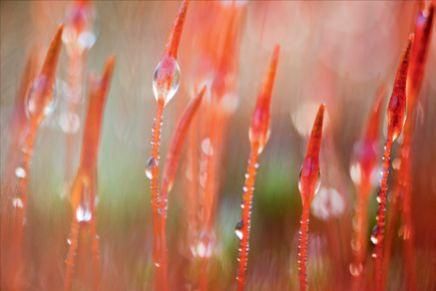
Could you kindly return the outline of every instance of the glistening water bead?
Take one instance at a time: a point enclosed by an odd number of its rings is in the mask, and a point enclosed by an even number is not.
[[[174,97],[178,90],[180,83],[180,68],[177,62],[174,58],[167,55],[162,59],[156,67],[153,76],[153,81],[152,83],[154,96],[157,101],[163,98],[165,105]]]

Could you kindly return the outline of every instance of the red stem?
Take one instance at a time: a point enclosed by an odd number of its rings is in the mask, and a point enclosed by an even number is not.
[[[302,210],[302,214],[300,222],[299,238],[298,247],[298,254],[297,259],[299,275],[300,289],[302,291],[307,290],[307,268],[308,246],[308,240],[309,224],[310,204],[305,204]]]
[[[255,143],[252,144],[246,173],[246,177],[244,186],[243,190],[242,213],[242,219],[240,223],[241,227],[242,238],[240,239],[238,261],[238,268],[236,280],[237,280],[237,291],[243,291],[245,287],[246,283],[246,275],[248,264],[249,244],[251,224],[251,214],[253,199],[253,195],[258,163],[257,162],[258,158],[259,144]]]
[[[388,182],[390,162],[391,156],[391,152],[393,141],[392,133],[389,129],[387,139],[385,144],[383,157],[382,170],[382,178],[380,190],[377,196],[378,203],[379,203],[377,212],[376,221],[376,233],[372,233],[375,237],[376,241],[374,256],[375,254],[375,290],[379,291],[384,290],[385,280],[387,276],[383,271],[384,239],[385,225],[386,221],[387,199]]]

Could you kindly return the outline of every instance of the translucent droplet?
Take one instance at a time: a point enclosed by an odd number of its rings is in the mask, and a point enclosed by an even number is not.
[[[43,104],[42,100],[47,98],[46,96],[41,96],[44,92],[46,86],[47,78],[45,75],[39,75],[34,81],[27,95],[26,100],[26,113],[29,118],[37,115],[42,114],[46,116],[50,115],[55,109],[57,101],[56,94],[56,88],[54,85],[50,94],[53,95],[49,99],[47,104]],[[45,108],[41,108],[42,105]]]
[[[161,266],[162,265],[158,262],[154,262],[154,266],[157,268],[160,268]]]
[[[350,176],[353,182],[357,185],[361,183],[361,181],[362,171],[359,163],[357,161],[350,166]]]
[[[67,239],[67,244],[70,245],[71,245],[71,239]]]
[[[351,275],[355,277],[357,277],[361,275],[363,270],[363,265],[360,263],[351,263],[349,266],[349,270]]]
[[[82,203],[82,204],[79,205],[76,210],[76,217],[77,221],[81,223],[84,222],[89,222],[92,218],[92,213],[90,207]]]
[[[305,180],[310,184],[314,183],[313,194],[314,196],[319,191],[321,183],[320,174],[319,170],[316,177],[316,181],[311,181],[311,180],[313,176],[312,171],[312,162],[310,158],[309,158],[304,161],[303,165],[300,170],[299,176],[298,187],[300,193],[305,193],[305,191],[310,189],[302,189],[310,185],[304,185],[304,180]]]
[[[172,99],[177,92],[180,84],[180,69],[178,64],[176,60],[169,56],[165,56],[161,61],[156,67],[153,76],[153,84],[152,82],[154,96],[156,100],[163,99],[166,104]]]
[[[95,34],[91,31],[85,31],[81,33],[80,33],[78,38],[78,42],[79,46],[83,49],[90,49],[94,44],[96,40],[96,38]]]
[[[371,235],[370,239],[373,244],[376,245],[379,243],[379,232],[377,224],[373,229]]]
[[[324,187],[319,190],[318,194],[314,198],[311,204],[311,209],[313,214],[317,217],[323,220],[331,219],[329,218],[333,217],[338,217],[344,212],[345,208],[345,203],[344,199],[340,193],[336,189]]]
[[[18,198],[14,198],[13,200],[12,198],[12,204],[14,208],[22,208],[24,207],[22,199]]]
[[[403,225],[400,229],[398,235],[399,233],[399,238],[400,236],[403,240],[407,240],[410,239],[411,235],[411,231],[410,227],[409,227],[405,225]]]
[[[215,242],[215,236],[205,231],[203,231],[199,236],[199,237],[190,248],[191,252],[194,257],[203,258],[207,258],[212,256]]]
[[[358,252],[361,248],[361,246],[360,242],[356,239],[352,239],[351,242],[351,247],[354,252]]]
[[[24,168],[20,166],[15,169],[15,173],[16,177],[20,179],[24,179],[25,178],[27,174],[25,169]]]
[[[243,227],[243,223],[244,222],[240,221],[236,224],[235,229],[235,235],[239,238],[237,239],[242,240],[243,238],[243,233],[242,229]]]
[[[233,93],[228,93],[223,96],[220,102],[221,107],[223,111],[229,114],[235,112],[238,107],[239,103],[239,96]]]
[[[147,163],[146,167],[145,172],[146,177],[151,180],[153,177],[153,168],[158,166],[156,161],[157,160],[153,158],[155,157],[150,157],[147,162]]]
[[[206,155],[212,156],[214,151],[213,148],[212,144],[209,138],[206,138],[202,140],[201,145],[202,152]]]
[[[79,130],[80,126],[80,120],[79,116],[75,113],[69,112],[65,112],[60,115],[59,120],[59,125],[61,128],[63,132],[73,134],[71,133],[75,133]]]

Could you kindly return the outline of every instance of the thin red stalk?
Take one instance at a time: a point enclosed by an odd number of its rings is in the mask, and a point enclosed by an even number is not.
[[[1,228],[2,262],[5,261],[8,268],[3,268],[2,273],[4,281],[0,287],[13,286],[18,289],[21,284],[22,274],[22,248],[23,233],[15,233],[15,230],[20,227],[14,224],[22,222],[22,218],[14,218],[15,209],[22,206],[18,203],[22,200],[15,200],[16,192],[14,185],[16,182],[21,183],[17,179],[23,179],[16,176],[16,169],[19,164],[22,153],[18,150],[20,146],[22,136],[26,133],[27,118],[26,117],[26,95],[35,77],[38,64],[38,60],[36,51],[32,51],[27,60],[15,101],[9,134],[11,141],[8,146],[8,155],[7,164],[5,170],[5,177],[2,178],[1,192]],[[3,286],[4,282],[6,286]]]
[[[161,196],[164,204],[168,203],[167,202],[167,194],[171,191],[177,170],[182,148],[192,121],[198,110],[202,101],[204,93],[206,88],[204,86],[199,94],[189,103],[177,125],[170,143],[170,147],[167,156],[162,176],[163,176],[162,184],[161,189]],[[166,210],[167,206],[164,206],[165,211]]]
[[[151,200],[152,210],[153,240],[153,263],[155,267],[155,274],[154,285],[155,289],[164,291],[168,290],[168,285],[167,246],[165,228],[166,203],[160,194],[159,183],[159,162],[160,158],[159,153],[160,149],[161,131],[163,120],[163,114],[166,103],[169,102],[176,93],[178,88],[178,65],[176,59],[182,31],[189,1],[185,0],[180,7],[179,12],[172,29],[166,48],[165,53],[154,74],[153,85],[154,92],[157,103],[157,110],[152,129],[152,147],[151,156],[147,165],[146,174],[150,181]]]
[[[162,249],[156,251],[157,261],[161,268],[167,266],[167,262],[166,235],[166,222],[168,203],[168,194],[172,187],[178,166],[182,148],[188,132],[189,127],[200,106],[205,91],[204,87],[196,98],[191,101],[179,121],[173,136],[171,140],[169,152],[167,156],[163,173],[163,178],[160,197],[156,198],[159,204],[158,209],[158,215],[154,217],[157,221],[157,225],[159,234],[156,245]],[[158,280],[163,280],[166,278],[161,278]]]
[[[23,247],[24,225],[27,207],[28,186],[30,166],[37,132],[41,123],[45,116],[44,110],[50,102],[52,98],[52,90],[59,56],[61,47],[61,38],[63,27],[61,24],[57,30],[55,35],[52,40],[40,72],[32,82],[28,91],[26,91],[25,96],[20,97],[24,103],[19,118],[23,124],[22,136],[17,136],[18,146],[21,152],[18,158],[19,163],[14,171],[18,178],[17,185],[14,191],[13,203],[7,205],[14,208],[11,211],[11,220],[12,224],[10,241],[15,243],[13,248],[17,251],[17,257],[13,261],[10,267],[12,279],[12,289],[19,290],[23,287],[20,281],[22,274],[20,274],[25,266],[22,255]],[[27,113],[27,120],[25,119],[24,112]],[[21,173],[17,176],[18,169]]]
[[[94,269],[94,288],[98,289],[100,276],[98,239],[96,232],[96,224],[95,201],[97,193],[97,171],[98,151],[100,140],[104,109],[113,72],[115,59],[112,57],[107,60],[102,77],[98,80],[91,80],[89,96],[89,102],[82,145],[81,161],[71,189],[71,204],[73,212],[73,218],[71,223],[69,243],[70,245],[66,260],[66,266],[64,284],[64,290],[71,290],[72,286],[77,251],[79,247],[79,236],[84,225],[81,224],[90,224],[91,246],[92,250]]]
[[[248,164],[246,172],[246,178],[243,189],[242,212],[242,218],[237,230],[241,232],[242,234],[240,238],[238,262],[238,274],[236,279],[238,284],[237,290],[241,291],[245,289],[246,279],[246,274],[248,265],[249,243],[251,224],[251,212],[253,199],[253,195],[258,163],[257,163],[259,155],[259,143],[255,143],[251,145],[250,155],[248,160]]]
[[[408,104],[408,120],[406,120],[403,143],[400,150],[401,159],[400,168],[400,177],[399,190],[403,195],[402,215],[403,223],[402,227],[404,243],[404,253],[406,272],[406,280],[408,290],[416,290],[417,285],[414,247],[414,233],[411,209],[411,175],[412,171],[411,162],[411,146],[414,130],[416,106],[423,81],[428,48],[430,43],[434,9],[431,3],[429,7],[420,12],[416,21],[415,34],[415,38],[412,48],[410,65],[408,75],[408,80],[407,97],[411,100]]]
[[[352,240],[353,260],[350,266],[350,272],[353,277],[353,289],[357,290],[361,289],[362,277],[364,270],[366,256],[367,246],[368,204],[369,195],[371,191],[371,176],[376,167],[377,161],[377,148],[380,123],[381,104],[386,92],[383,84],[379,89],[371,112],[369,116],[364,134],[362,138],[357,145],[356,154],[357,162],[351,166],[356,167],[358,178],[355,182],[357,187],[357,197],[355,214],[353,226],[354,231]]]
[[[146,171],[149,171],[151,197],[152,205],[153,240],[153,262],[156,269],[155,282],[155,290],[168,290],[167,273],[167,250],[165,233],[165,229],[160,216],[164,216],[162,205],[161,197],[159,193],[159,161],[160,157],[159,154],[161,134],[161,129],[163,117],[163,111],[165,103],[163,99],[158,99],[156,116],[153,123],[152,146],[152,150],[151,157],[148,163]]]
[[[300,224],[298,247],[298,261],[297,259],[299,275],[300,290],[307,290],[307,256],[309,223],[310,205],[318,189],[320,181],[320,176],[319,154],[321,145],[323,121],[324,117],[325,105],[321,104],[319,108],[312,129],[308,144],[307,150],[300,173],[299,180],[299,188],[302,200],[302,214]]]
[[[249,246],[251,223],[251,216],[254,188],[258,163],[259,154],[262,152],[268,141],[270,133],[271,105],[272,92],[277,69],[279,54],[279,46],[277,45],[274,50],[270,63],[268,72],[261,91],[258,97],[255,109],[253,114],[249,131],[250,151],[243,190],[242,202],[241,206],[242,210],[241,219],[236,228],[236,234],[240,240],[239,247],[237,278],[237,290],[242,291],[245,289],[246,281],[246,275],[248,264]]]
[[[380,190],[377,196],[378,206],[376,220],[376,227],[373,232],[371,238],[372,242],[375,243],[375,251],[373,255],[375,258],[375,287],[377,291],[384,290],[387,276],[383,271],[384,253],[384,241],[386,217],[387,201],[388,182],[391,153],[393,143],[401,133],[406,116],[406,87],[407,73],[409,61],[409,55],[412,42],[412,37],[409,41],[407,48],[403,55],[402,61],[398,69],[394,84],[393,92],[389,101],[387,112],[388,127],[387,130],[387,138],[385,144],[382,165],[382,177]]]

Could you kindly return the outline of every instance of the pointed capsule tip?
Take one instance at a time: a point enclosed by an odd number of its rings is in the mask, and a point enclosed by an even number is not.
[[[175,59],[177,58],[178,49],[180,41],[186,15],[189,3],[189,0],[183,0],[182,4],[181,5],[177,16],[172,29],[167,45],[167,47],[166,51],[167,55]]]

